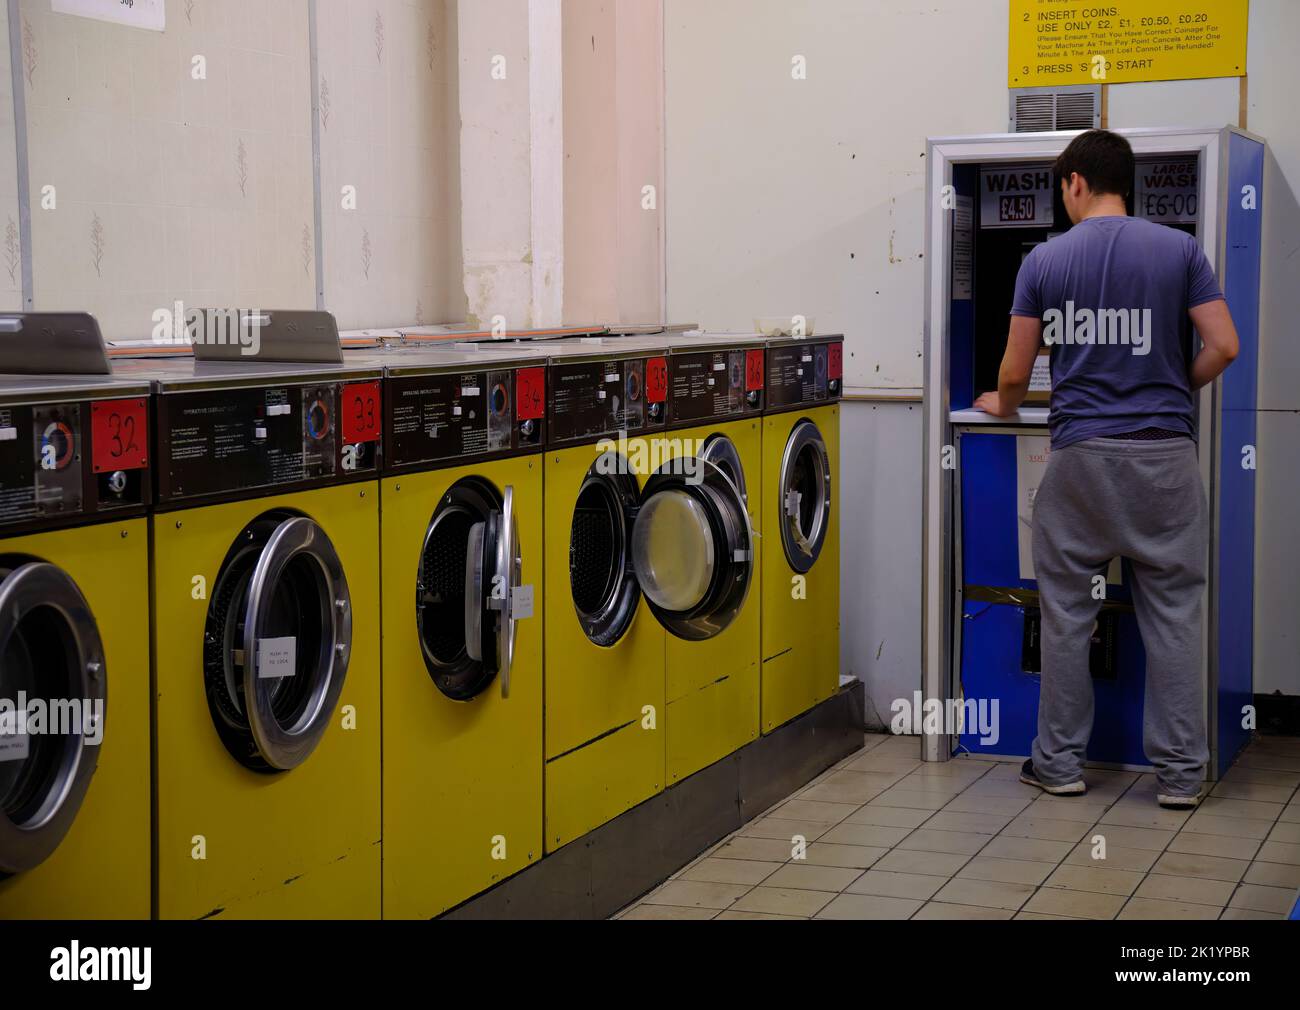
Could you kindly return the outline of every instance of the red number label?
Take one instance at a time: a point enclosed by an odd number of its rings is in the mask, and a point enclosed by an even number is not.
[[[379,382],[344,385],[342,392],[342,432],[344,444],[357,445],[379,441],[382,433],[382,410],[381,387]]]
[[[840,344],[832,344],[829,349],[829,379],[833,381],[842,380],[843,376],[843,346]]]
[[[667,399],[668,391],[668,364],[666,358],[655,358],[647,361],[646,368],[646,387],[647,401],[652,404],[664,403]]]
[[[545,368],[536,368],[532,369],[520,369],[516,374],[517,420],[537,420],[545,417],[545,390],[546,372]]]
[[[94,402],[91,407],[92,464],[95,474],[144,469],[148,464],[148,401],[140,399]]]
[[[762,391],[765,387],[765,352],[761,350],[753,350],[746,353],[746,392]]]

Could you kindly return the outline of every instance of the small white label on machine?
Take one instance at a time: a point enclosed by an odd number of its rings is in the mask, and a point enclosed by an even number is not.
[[[529,585],[512,587],[511,598],[511,616],[516,620],[532,618],[534,614],[534,585]]]
[[[275,639],[259,639],[258,644],[258,652],[257,659],[259,679],[282,679],[296,676],[296,637]]]

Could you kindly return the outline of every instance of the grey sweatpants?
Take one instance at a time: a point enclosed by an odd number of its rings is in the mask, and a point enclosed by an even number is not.
[[[1145,441],[1095,439],[1052,452],[1034,503],[1033,561],[1041,596],[1041,689],[1037,738],[1032,754],[1036,776],[1048,784],[1060,785],[1079,781],[1094,720],[1094,700],[1088,649],[1101,601],[1094,598],[1094,577],[1104,575],[1113,557],[1130,559],[1134,605],[1146,653],[1143,747],[1147,758],[1156,768],[1160,793],[1193,796],[1200,790],[1208,757],[1201,672],[1201,616],[1207,564],[1208,511],[1194,443],[1188,439]]]

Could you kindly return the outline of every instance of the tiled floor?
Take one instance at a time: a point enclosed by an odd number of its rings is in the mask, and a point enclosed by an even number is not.
[[[1055,798],[1018,782],[1019,764],[962,758],[945,764],[922,764],[916,739],[868,735],[866,747],[717,846],[619,916],[623,918],[797,918],[846,919],[1021,918],[1132,919],[1283,918],[1295,904],[1300,879],[1300,739],[1257,739],[1195,813],[1164,811],[1155,803],[1152,775],[1090,770],[1085,798]],[[797,836],[807,840],[805,859],[791,859]]]

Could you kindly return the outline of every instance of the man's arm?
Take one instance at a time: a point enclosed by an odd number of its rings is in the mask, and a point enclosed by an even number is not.
[[[1189,310],[1191,320],[1201,338],[1203,346],[1191,366],[1189,376],[1192,390],[1198,390],[1212,382],[1223,373],[1238,355],[1240,347],[1238,334],[1225,301],[1220,298],[1200,304]]]
[[[1016,413],[1027,395],[1034,365],[1040,351],[1042,336],[1042,321],[1030,316],[1013,316],[1006,350],[1000,370],[998,392],[982,394],[974,406],[994,416],[1009,417]]]

